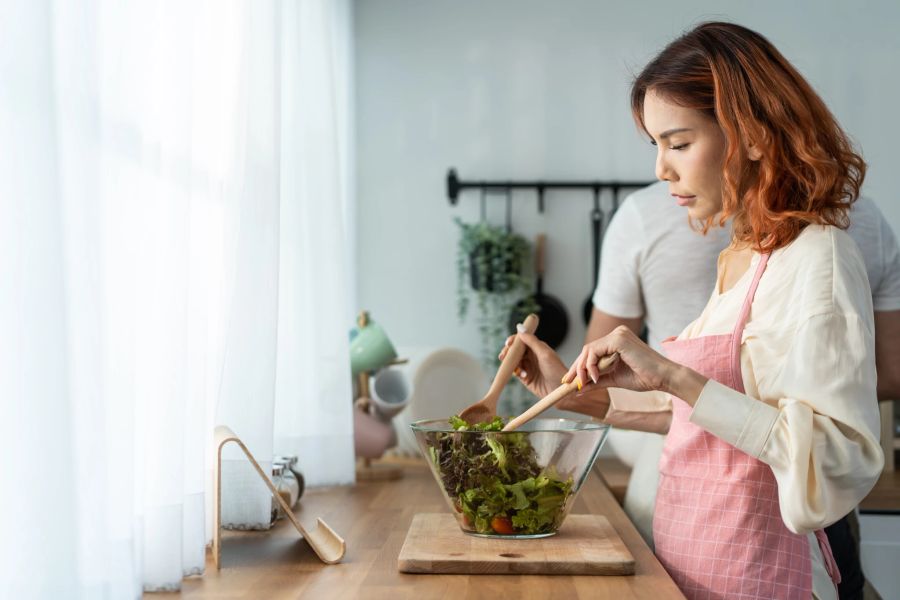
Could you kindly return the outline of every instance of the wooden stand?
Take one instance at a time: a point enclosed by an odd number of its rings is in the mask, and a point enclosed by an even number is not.
[[[307,531],[278,492],[271,480],[244,444],[228,426],[217,426],[214,435],[214,440],[216,447],[216,468],[214,472],[214,482],[216,493],[214,505],[213,557],[216,569],[221,569],[221,485],[222,447],[229,442],[234,442],[239,446],[270,491],[287,517],[323,563],[332,564],[340,562],[346,551],[345,541],[321,519],[317,519],[316,528],[312,531]]]

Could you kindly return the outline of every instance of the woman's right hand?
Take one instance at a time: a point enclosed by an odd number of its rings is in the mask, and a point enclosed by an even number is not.
[[[522,383],[538,398],[544,397],[561,385],[561,379],[568,369],[556,353],[545,343],[532,334],[518,333],[518,337],[525,344],[526,350],[521,361],[514,372]],[[609,407],[609,396],[605,388],[593,385],[589,382],[581,391],[570,394],[556,404],[556,408],[575,412],[603,419]],[[502,361],[517,336],[513,335],[508,338],[504,347],[499,356]]]
[[[499,355],[499,358],[502,362],[517,336],[524,344],[526,349],[522,359],[513,371],[522,383],[536,396],[540,398],[544,397],[559,386],[562,378],[568,369],[553,349],[534,335],[522,332],[509,337]]]

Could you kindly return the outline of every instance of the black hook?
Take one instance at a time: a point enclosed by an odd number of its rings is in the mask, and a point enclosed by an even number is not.
[[[446,182],[447,184],[447,192],[451,205],[456,205],[460,189],[460,183],[455,169],[450,169],[448,173]]]

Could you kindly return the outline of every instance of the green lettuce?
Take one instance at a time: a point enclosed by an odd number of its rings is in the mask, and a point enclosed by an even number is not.
[[[441,482],[470,527],[479,533],[497,533],[492,524],[497,517],[508,521],[517,535],[548,533],[557,529],[573,486],[572,477],[562,480],[555,471],[545,473],[538,465],[535,451],[525,433],[490,434],[502,430],[504,422],[499,416],[487,423],[470,424],[455,415],[449,421],[455,432],[437,433],[428,437],[429,455],[440,476]],[[481,436],[458,434],[466,431],[482,431],[487,433]]]

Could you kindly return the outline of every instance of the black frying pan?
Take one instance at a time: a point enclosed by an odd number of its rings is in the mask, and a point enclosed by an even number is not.
[[[536,239],[535,250],[535,263],[536,291],[532,299],[537,306],[536,312],[540,319],[535,335],[554,349],[559,347],[567,335],[569,324],[568,318],[565,308],[557,298],[543,293],[544,257],[546,238],[545,234],[539,234]],[[516,324],[522,321],[527,315],[527,305],[521,301],[511,312],[509,326],[511,333],[515,331]]]
[[[592,298],[598,282],[601,247],[602,232],[604,216],[599,200],[599,188],[594,188],[593,209],[591,213],[592,242],[593,260],[593,285],[583,305],[583,317],[585,325],[589,323],[593,309],[593,305]]]

